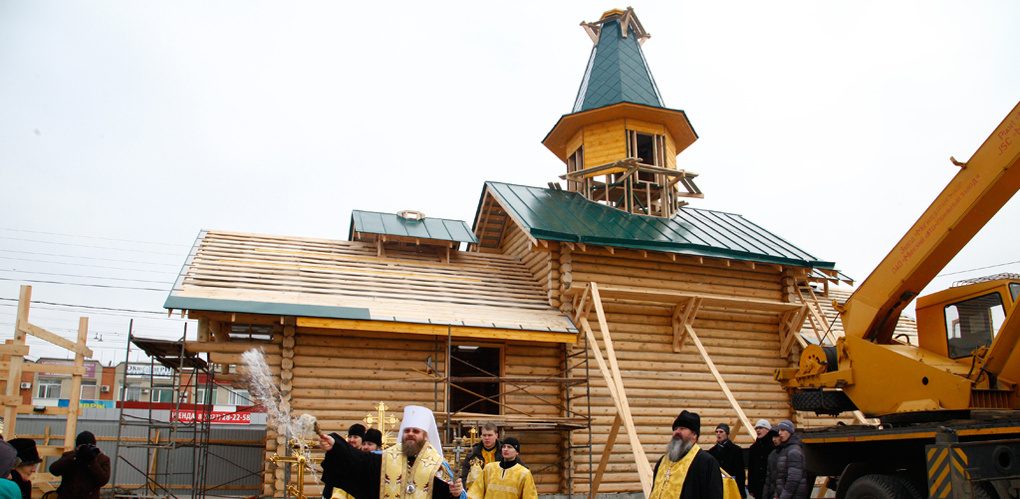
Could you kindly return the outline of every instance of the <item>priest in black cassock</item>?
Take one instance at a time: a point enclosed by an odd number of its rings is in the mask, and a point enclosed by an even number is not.
[[[723,481],[718,462],[707,452],[701,450],[697,443],[700,432],[700,416],[696,413],[683,410],[673,423],[673,436],[667,447],[667,454],[660,459],[655,468],[653,487],[648,499],[723,499]]]
[[[322,463],[323,479],[327,484],[344,490],[356,499],[457,499],[466,496],[460,479],[445,481],[439,475],[452,479],[453,475],[442,456],[442,447],[432,410],[419,406],[406,406],[397,443],[380,454],[363,452],[353,447],[337,435],[321,436],[321,447],[327,451]]]

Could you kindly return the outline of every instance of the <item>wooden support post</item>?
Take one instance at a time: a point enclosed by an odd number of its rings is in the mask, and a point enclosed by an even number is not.
[[[80,400],[82,381],[82,375],[79,371],[72,375],[71,393],[69,397],[67,420],[64,438],[64,446],[65,450],[69,450],[73,449],[77,432],[77,421],[80,411]],[[77,340],[76,344],[81,347],[85,346],[87,340],[88,330],[88,318],[80,316],[79,321]],[[85,354],[80,349],[75,353],[74,367],[84,369]]]
[[[806,344],[800,334],[805,318],[808,314],[808,305],[803,305],[799,308],[785,313],[780,316],[780,353],[781,357],[786,358],[789,354],[795,342],[800,342],[802,347]]]
[[[620,408],[619,412],[623,420],[633,452],[643,490],[646,496],[650,495],[652,482],[652,470],[642,445],[638,437],[623,383],[605,313],[596,282],[591,282],[591,300],[595,309],[601,332],[611,373],[616,385],[618,399]]]
[[[28,322],[31,298],[31,286],[22,285],[20,289],[14,335],[12,343],[15,347],[26,347],[26,334],[18,325]],[[20,395],[20,382],[24,360],[22,356],[12,354],[9,363],[8,376],[6,386],[6,393],[8,397]],[[4,406],[3,413],[4,417],[5,435],[12,436],[16,434],[16,426],[17,406]]]
[[[605,444],[602,455],[589,490],[589,499],[594,499],[597,495],[599,487],[601,483],[602,477],[608,465],[613,447],[617,438],[622,421],[620,414],[616,414]]]
[[[673,352],[681,352],[685,343],[687,327],[692,325],[695,317],[700,309],[703,299],[700,297],[693,297],[677,304],[672,315],[673,339]]]
[[[692,327],[686,326],[688,335],[692,340],[702,356],[714,377],[737,414],[748,433],[753,439],[757,439],[757,435],[752,424],[733,395],[728,386]]]
[[[798,284],[794,283],[793,287],[800,301],[808,308],[809,313],[808,318],[816,337],[818,344],[821,344],[823,335],[826,328],[826,323],[820,311],[820,305],[814,295],[813,291],[811,291],[812,302],[809,302],[802,293]]]
[[[155,435],[153,441],[156,445],[152,448],[152,452],[153,452],[147,477],[146,478],[148,487],[151,494],[155,495],[158,493],[157,488],[159,485],[155,479],[158,462],[158,456],[160,437],[160,429],[154,429]]]

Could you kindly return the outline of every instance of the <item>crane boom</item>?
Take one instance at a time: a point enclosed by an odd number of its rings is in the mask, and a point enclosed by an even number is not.
[[[847,335],[860,337],[876,343],[888,343],[891,339],[900,313],[1020,188],[1020,104],[1018,104],[980,147],[915,223],[841,308],[841,318]]]

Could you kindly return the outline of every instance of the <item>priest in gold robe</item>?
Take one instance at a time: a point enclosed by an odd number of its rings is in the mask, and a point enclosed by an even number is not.
[[[472,482],[468,494],[468,499],[537,499],[537,493],[533,477],[530,471],[520,460],[520,444],[517,438],[509,437],[502,442],[501,455],[502,459],[485,465],[479,478]]]
[[[700,432],[700,416],[696,413],[683,410],[673,423],[673,435],[667,447],[667,454],[663,456],[655,466],[653,487],[648,499],[723,499],[723,481],[719,464],[708,452],[701,450],[697,443]]]
[[[357,499],[466,499],[460,478],[453,480],[452,471],[442,457],[442,447],[437,426],[432,411],[422,406],[406,406],[397,442],[380,454],[363,452],[353,447],[337,435],[321,435],[321,446],[326,452],[322,465],[324,473],[329,475],[334,486],[341,488]]]

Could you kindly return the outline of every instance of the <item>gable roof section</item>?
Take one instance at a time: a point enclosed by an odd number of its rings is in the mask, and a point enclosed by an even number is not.
[[[498,254],[452,252],[449,263],[441,263],[432,255],[418,253],[413,249],[391,251],[379,258],[372,243],[209,231],[200,234],[190,256],[163,307],[170,309],[289,316],[297,317],[299,327],[304,319],[329,319],[427,325],[414,330],[439,330],[446,336],[447,326],[464,330],[509,330],[528,335],[543,333],[568,333],[569,339],[547,334],[544,341],[573,341],[577,330],[558,310],[550,306],[545,292],[526,268],[514,258]],[[403,332],[413,329],[397,324],[374,326],[363,330]]]
[[[491,195],[498,205],[528,234],[536,240],[568,242],[767,263],[829,269],[834,268],[834,263],[821,260],[738,214],[684,207],[671,219],[631,214],[587,200],[578,193],[490,181],[485,184],[479,209],[486,204],[485,195]]]
[[[356,232],[371,234],[386,235],[463,243],[477,243],[477,239],[464,221],[457,220],[427,217],[420,220],[407,219],[396,214],[384,213],[371,211],[353,210],[350,228],[351,236]]]
[[[584,111],[622,102],[628,102],[658,107],[664,107],[662,100],[641,49],[638,37],[631,26],[628,26],[628,37],[622,37],[619,18],[605,21],[599,33],[598,43],[593,47],[572,112]]]

